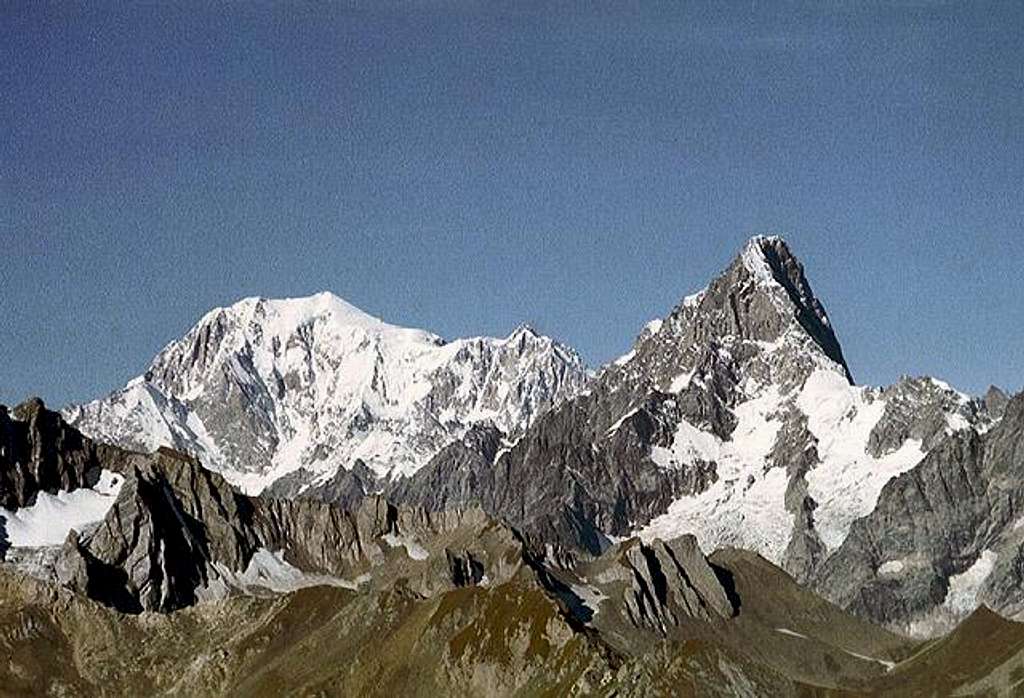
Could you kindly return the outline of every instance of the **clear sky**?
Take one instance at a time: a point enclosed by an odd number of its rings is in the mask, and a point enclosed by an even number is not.
[[[934,374],[973,392],[995,383],[1019,390],[1024,376],[1024,9],[1023,2],[867,2],[551,3],[437,2],[299,3],[85,3],[8,0],[0,12],[0,403],[38,394],[54,406],[102,395],[143,371],[151,357],[209,309],[253,294],[279,298],[330,290],[374,315],[448,336],[507,333],[522,320],[574,346],[594,366],[625,352],[642,324],[704,285],[754,232],[785,234],[832,317],[856,380],[884,384],[903,374]]]

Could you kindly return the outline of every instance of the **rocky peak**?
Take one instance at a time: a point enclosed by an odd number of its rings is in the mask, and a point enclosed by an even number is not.
[[[70,491],[94,483],[99,475],[96,448],[92,442],[67,425],[59,414],[46,409],[42,400],[36,396],[8,411],[6,407],[0,406],[0,506],[9,510],[29,505],[34,502],[39,491],[55,493],[59,490]]]
[[[46,408],[43,399],[37,396],[29,398],[13,408],[11,412],[13,417],[19,421],[26,422],[33,422],[37,420],[41,417],[45,419]],[[8,412],[5,406],[4,412]]]
[[[526,338],[537,338],[541,336],[530,323],[523,322],[519,324],[510,334],[507,341],[514,341]]]
[[[795,318],[830,359],[842,367],[852,382],[842,351],[824,307],[814,294],[804,273],[803,265],[793,254],[783,239],[777,236],[756,236],[748,242],[740,258],[744,266],[762,281],[767,281],[766,271],[770,274],[771,280],[785,291],[795,311]]]
[[[992,384],[986,392],[982,399],[986,409],[991,416],[996,419],[1000,418],[1005,410],[1010,398],[1008,394],[1000,388]]]
[[[758,236],[751,238],[727,268],[702,291],[684,298],[664,320],[653,321],[644,328],[630,353],[605,370],[602,377],[613,391],[629,385],[639,394],[653,389],[676,394],[695,381],[705,381],[704,368],[713,368],[716,374],[733,373],[739,382],[752,381],[745,392],[756,392],[757,387],[772,383],[786,389],[800,386],[809,374],[820,367],[840,372],[851,383],[852,379],[827,313],[812,291],[801,264],[781,237]]]

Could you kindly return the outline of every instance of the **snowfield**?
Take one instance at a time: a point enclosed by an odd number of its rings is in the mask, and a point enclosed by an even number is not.
[[[54,495],[44,492],[39,493],[33,505],[21,508],[12,512],[0,507],[0,515],[7,543],[13,547],[37,547],[62,545],[72,529],[81,532],[86,528],[103,520],[115,501],[123,483],[123,475],[104,470],[94,488],[80,488],[70,492],[59,491]]]
[[[873,510],[884,486],[889,480],[916,465],[924,456],[920,441],[908,440],[895,452],[876,458],[867,453],[868,440],[872,430],[882,417],[886,403],[879,399],[869,402],[866,398],[866,388],[852,386],[837,372],[819,370],[810,375],[796,402],[797,406],[808,418],[808,428],[818,440],[818,453],[822,463],[807,474],[808,491],[818,504],[815,514],[816,529],[830,552],[838,548],[845,539],[854,520],[867,515]]]
[[[731,439],[725,441],[684,421],[680,423],[671,448],[652,448],[652,459],[663,467],[681,467],[697,459],[718,463],[718,480],[707,490],[697,495],[680,498],[671,505],[666,513],[656,518],[638,532],[645,541],[655,538],[669,539],[687,533],[695,533],[702,549],[709,552],[726,545],[748,547],[775,561],[782,558],[793,524],[793,515],[785,510],[786,473],[784,468],[765,469],[766,463],[782,423],[773,418],[780,404],[780,397],[773,387],[756,398],[740,404],[735,411],[738,422]]]

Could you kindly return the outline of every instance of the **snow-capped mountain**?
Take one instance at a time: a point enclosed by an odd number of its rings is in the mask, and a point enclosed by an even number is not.
[[[669,443],[652,446],[650,458],[664,468],[685,468],[696,462],[715,463],[717,479],[707,490],[683,496],[638,532],[645,537],[667,536],[679,531],[695,531],[706,549],[732,545],[756,551],[801,577],[841,545],[854,520],[871,513],[886,482],[917,464],[942,438],[961,428],[987,428],[992,421],[985,405],[932,378],[905,378],[887,389],[855,386],[826,312],[813,293],[800,264],[780,237],[758,236],[749,241],[733,264],[709,287],[686,299],[665,321],[648,326],[631,354],[615,363],[608,381],[643,383],[642,375],[658,390],[681,396],[694,386],[701,391],[713,375],[728,416],[718,424],[682,418]]]
[[[147,451],[166,445],[193,454],[247,492],[257,492],[286,474],[310,482],[325,479],[361,460],[377,477],[390,478],[412,474],[445,445],[460,438],[472,425],[491,423],[512,439],[548,408],[578,393],[589,379],[577,354],[523,325],[505,339],[479,337],[446,342],[430,332],[393,326],[371,316],[329,293],[305,298],[278,300],[251,298],[207,313],[182,339],[169,343],[156,357],[144,374],[105,398],[63,410],[66,420],[97,440]]]
[[[637,534],[647,540],[694,533],[707,551],[730,545],[758,552],[802,580],[810,579],[845,540],[854,521],[871,513],[885,484],[918,464],[928,451],[957,429],[987,430],[998,416],[984,401],[971,398],[932,378],[905,378],[887,389],[855,386],[830,319],[813,292],[800,263],[781,238],[761,236],[751,239],[732,263],[708,287],[684,299],[667,317],[647,324],[629,353],[605,367],[586,392],[540,418],[513,447],[499,451],[484,466],[456,451],[419,472],[394,493],[403,500],[440,509],[471,501],[543,537],[557,537],[595,553],[615,537]]]
[[[273,484],[272,497],[256,498],[267,521],[244,556],[228,544],[230,579],[245,581],[251,556],[258,563],[251,575],[293,576],[274,546],[286,528],[292,536],[308,504],[338,526],[332,503],[353,511],[398,505],[430,521],[442,513],[480,511],[515,529],[536,559],[570,570],[606,552],[619,539],[635,536],[649,544],[693,534],[705,551],[731,546],[759,553],[843,607],[895,629],[929,635],[956,622],[982,602],[1009,615],[1024,616],[1019,561],[1024,553],[1020,490],[1024,395],[1011,399],[996,389],[974,399],[931,377],[903,378],[885,389],[855,386],[831,321],[790,248],[778,237],[757,236],[705,289],[683,299],[666,317],[646,324],[631,351],[591,377],[573,352],[523,326],[504,339],[478,338],[445,342],[431,333],[387,325],[329,294],[290,300],[248,299],[208,314],[183,338],[166,346],[141,377],[104,399],[65,410],[66,418],[99,440],[148,451],[166,445],[189,452],[251,493]],[[106,491],[94,461],[101,446],[80,449],[51,469],[36,467],[35,447],[17,447],[2,512],[18,551],[35,541],[51,551],[67,528],[39,528],[80,510],[83,525],[127,518],[104,509],[116,493]],[[112,560],[121,560],[119,527],[96,544]],[[125,456],[103,451],[118,472],[127,473]],[[18,408],[30,416],[38,422],[41,408]],[[324,500],[326,504],[285,501],[287,497]],[[294,536],[322,550],[316,536]],[[32,498],[36,480],[49,496]],[[25,557],[24,564],[39,567],[47,560]],[[139,501],[148,508],[153,502],[145,489]],[[232,526],[217,531],[233,541]]]

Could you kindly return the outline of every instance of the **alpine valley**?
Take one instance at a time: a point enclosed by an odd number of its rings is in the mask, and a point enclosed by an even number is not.
[[[522,325],[505,338],[443,339],[429,332],[390,325],[328,293],[297,299],[249,298],[210,312],[155,357],[143,374],[103,398],[51,412],[38,398],[0,412],[0,695],[617,696],[1024,695],[1024,464],[1024,394],[969,396],[932,377],[906,377],[887,387],[857,386],[831,321],[794,254],[780,237],[757,236],[709,285],[644,327],[629,353],[594,372],[573,350]]]

